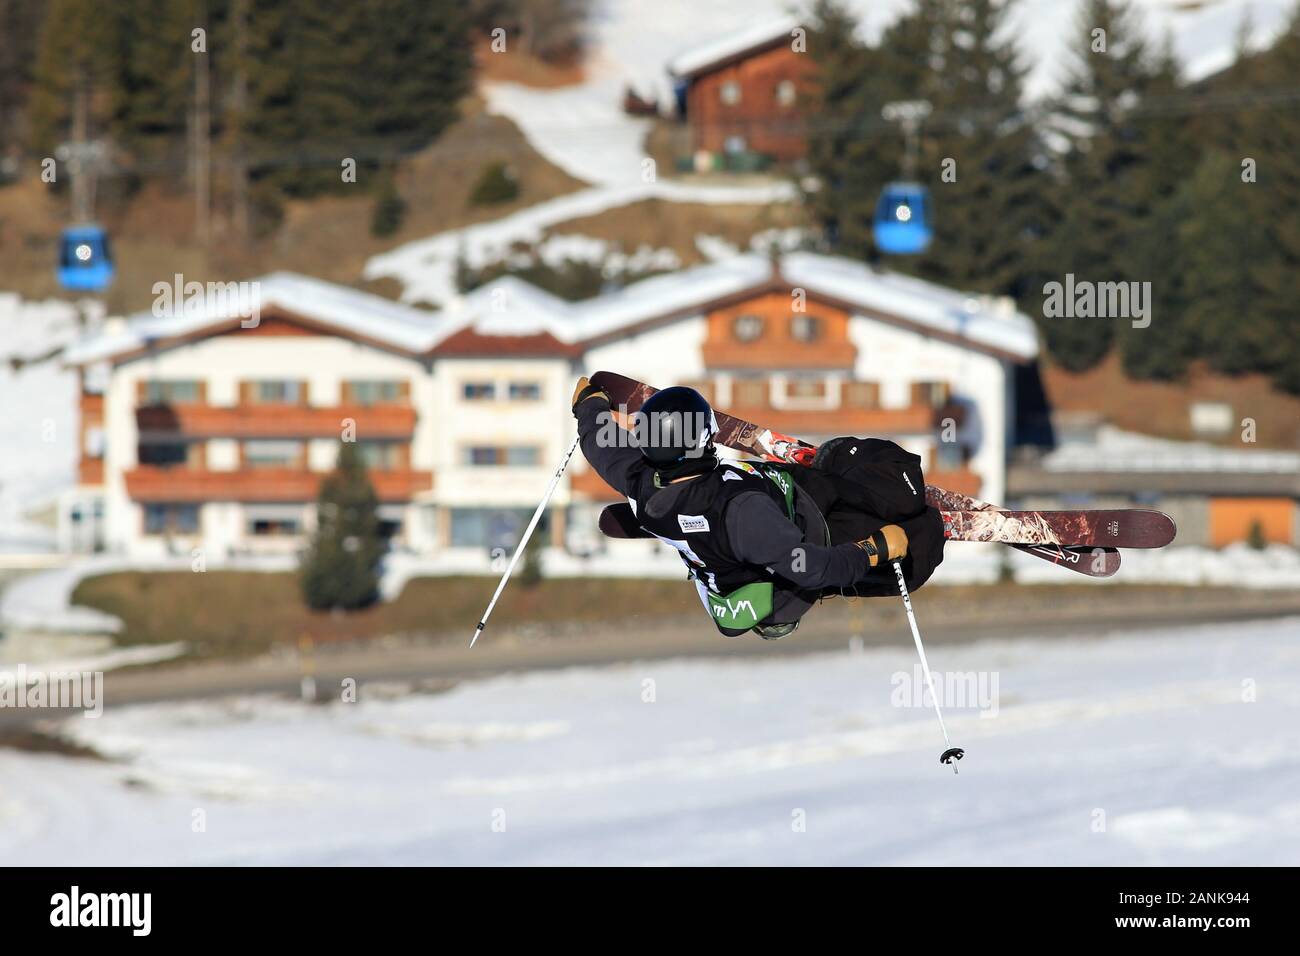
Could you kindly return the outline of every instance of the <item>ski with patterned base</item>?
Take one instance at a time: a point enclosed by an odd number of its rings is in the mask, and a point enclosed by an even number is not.
[[[983,510],[941,511],[945,540],[1084,548],[1118,547],[1135,548],[1160,548],[1172,542],[1175,530],[1172,520],[1161,512],[1134,509],[1130,510],[1026,511]],[[654,537],[641,528],[630,506],[626,502],[607,505],[600,514],[599,529],[608,537],[619,539]]]
[[[759,457],[810,466],[817,448],[804,441],[777,433],[714,409],[720,430],[713,438],[718,444]],[[1015,543],[1010,546],[1052,563],[1088,576],[1103,577],[1114,575],[1120,565],[1120,555],[1114,546],[1073,547],[1045,542],[1041,543]],[[645,383],[612,372],[598,371],[590,377],[591,382],[605,390],[618,414],[633,415],[657,389]],[[926,485],[927,504],[941,511],[1001,512],[997,506],[966,495]]]
[[[942,511],[945,538],[952,540],[1037,545],[1050,545],[1075,548],[1116,547],[1147,549],[1164,547],[1173,541],[1177,529],[1171,518],[1162,512],[1142,509],[1035,511],[984,510]]]

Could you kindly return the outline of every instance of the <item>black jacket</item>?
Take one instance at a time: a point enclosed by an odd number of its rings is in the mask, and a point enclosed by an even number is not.
[[[808,528],[786,504],[781,487],[765,473],[781,466],[755,467],[724,463],[711,472],[660,489],[653,470],[634,446],[606,439],[622,437],[609,426],[609,403],[597,396],[582,403],[576,410],[583,452],[593,469],[615,490],[627,497],[642,526],[678,549],[700,586],[718,596],[750,582],[770,582],[775,590],[773,608],[764,623],[788,623],[799,619],[826,590],[849,590],[872,571],[866,552],[851,542],[827,547],[824,528]],[[729,632],[711,611],[723,633]],[[701,592],[701,600],[709,607],[707,596]],[[792,495],[800,494],[790,481]]]

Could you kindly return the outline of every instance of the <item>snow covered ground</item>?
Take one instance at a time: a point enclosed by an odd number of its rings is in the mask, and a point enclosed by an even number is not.
[[[597,186],[560,196],[495,220],[445,232],[405,244],[368,260],[363,270],[364,279],[395,278],[403,284],[402,301],[426,302],[439,307],[453,302],[457,296],[455,277],[458,258],[477,269],[506,258],[515,246],[541,244],[549,229],[555,225],[649,199],[704,204],[760,204],[792,201],[796,192],[791,184],[780,182],[747,186],[688,184],[657,179]]]
[[[932,664],[942,674],[969,674],[985,707],[949,707],[949,728],[968,754],[957,777],[936,761],[943,744],[929,709],[890,703],[915,676],[907,634],[890,650],[754,660],[637,662],[615,667],[526,674],[463,684],[445,693],[386,697],[363,687],[361,703],[312,706],[263,698],[112,709],[99,720],[71,719],[65,726],[80,740],[118,759],[112,763],[0,751],[0,858],[11,864],[291,863],[678,864],[1300,864],[1300,618],[1281,621],[1065,640],[1016,641],[930,648]]]
[[[77,309],[72,304],[55,300],[40,302],[24,300],[13,293],[0,293],[0,437],[0,551],[28,553],[53,549],[53,530],[33,523],[23,517],[32,509],[52,502],[58,491],[73,485],[78,451],[76,425],[77,391],[76,372],[62,368],[58,358],[48,356],[73,340],[78,333]]]

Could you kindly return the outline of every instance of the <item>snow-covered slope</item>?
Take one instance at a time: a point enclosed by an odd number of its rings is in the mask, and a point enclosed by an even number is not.
[[[53,547],[53,531],[23,520],[30,509],[50,502],[55,494],[73,483],[78,452],[76,426],[77,381],[75,372],[63,368],[55,353],[78,335],[77,309],[63,301],[32,302],[0,291],[0,423],[0,551],[39,552]]]
[[[13,864],[227,863],[390,864],[1133,864],[1296,864],[1300,855],[1300,619],[1153,633],[933,647],[929,656],[940,675],[971,673],[987,695],[981,708],[948,708],[951,736],[969,752],[958,777],[936,762],[943,743],[928,707],[890,702],[916,675],[906,632],[891,650],[725,662],[651,662],[504,677],[425,695],[316,707],[262,699],[128,708],[67,724],[78,738],[122,760],[114,764],[0,751],[0,857]],[[195,810],[205,813],[205,831],[192,831]]]
[[[625,116],[618,107],[625,85],[671,103],[670,62],[689,63],[692,52],[710,49],[752,31],[787,23],[790,0],[711,0],[706,5],[689,0],[599,0],[592,28],[592,51],[584,84],[556,90],[535,90],[512,84],[489,84],[484,88],[491,110],[512,119],[543,156],[579,179],[599,184],[633,183],[640,174],[645,120]],[[1200,78],[1229,65],[1243,19],[1249,16],[1251,44],[1264,45],[1281,31],[1292,5],[1290,0],[1204,0],[1195,4],[1163,0],[1137,0],[1136,9],[1154,48],[1168,36],[1188,78]],[[1020,0],[1012,12],[1012,28],[1028,70],[1025,83],[1027,99],[1035,100],[1058,91],[1067,71],[1079,0]],[[911,6],[911,0],[847,0],[859,14],[864,38],[876,42],[884,28]]]

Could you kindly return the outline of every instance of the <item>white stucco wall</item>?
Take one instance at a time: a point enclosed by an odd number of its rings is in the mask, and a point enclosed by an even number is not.
[[[919,381],[949,381],[953,398],[972,402],[977,415],[963,427],[960,438],[977,438],[970,466],[982,479],[981,498],[997,503],[1004,497],[1006,443],[1008,439],[1008,373],[1004,362],[996,357],[857,314],[850,320],[849,337],[859,351],[854,371],[856,378],[880,383],[880,401],[884,408],[903,408],[911,404],[911,385]],[[929,435],[924,450],[935,447],[935,437]],[[924,454],[919,435],[914,451]]]
[[[455,507],[501,506],[535,508],[576,431],[568,405],[576,375],[567,359],[535,358],[441,358],[434,363],[430,388],[435,414],[430,416],[431,456],[435,473],[435,499],[440,506]],[[465,464],[466,450],[474,446],[530,446],[539,449],[536,466],[476,467]],[[512,381],[540,384],[542,394],[538,400],[510,400],[507,388]],[[465,383],[494,382],[497,398],[469,400],[463,397]],[[560,506],[568,502],[567,482],[552,499]]]
[[[149,379],[205,381],[207,403],[231,407],[239,403],[239,383],[244,380],[283,379],[307,381],[310,405],[333,406],[341,401],[343,381],[361,379],[410,381],[411,399],[417,410],[417,425],[412,440],[411,464],[416,469],[432,469],[435,408],[431,385],[423,362],[341,338],[325,336],[241,336],[237,332],[204,339],[115,366],[105,392],[105,462],[106,546],[141,556],[161,554],[167,545],[163,538],[143,534],[143,509],[127,497],[123,473],[135,466],[138,440],[135,417],[138,383]],[[209,502],[200,507],[201,538],[174,539],[173,546],[187,548],[193,542],[214,553],[247,545],[243,506],[232,502]],[[238,469],[238,442],[229,438],[206,441],[207,468],[220,471]],[[308,444],[308,464],[314,470],[328,470],[333,464],[337,444],[331,439],[314,439]],[[268,538],[257,545],[273,550],[286,545]]]

